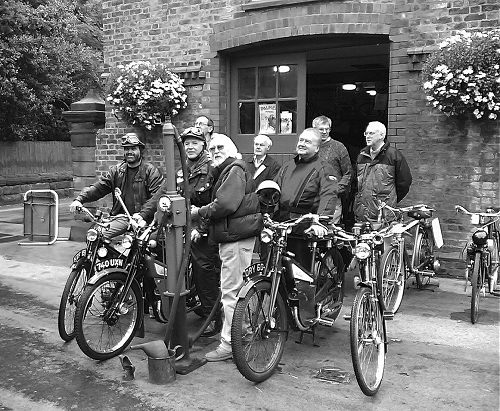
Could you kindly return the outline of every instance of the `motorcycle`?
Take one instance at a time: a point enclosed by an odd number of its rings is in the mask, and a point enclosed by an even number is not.
[[[112,220],[121,216],[116,216],[109,218],[105,218],[101,210],[97,210],[94,216],[89,209],[80,206],[77,211],[86,215],[85,220],[93,222],[86,235],[86,247],[78,251],[73,257],[70,274],[67,278],[60,302],[58,314],[58,329],[60,337],[66,342],[71,341],[75,336],[74,320],[77,306],[87,282],[97,270],[98,272],[107,267],[117,264],[120,258],[120,252],[114,248],[110,240],[105,238],[104,233]]]
[[[247,268],[243,274],[245,283],[239,293],[233,317],[231,336],[233,359],[240,373],[250,381],[261,382],[270,377],[280,362],[288,335],[288,327],[301,332],[300,343],[305,333],[312,334],[314,344],[317,324],[332,327],[340,312],[343,301],[342,287],[344,274],[344,264],[339,251],[336,247],[333,232],[322,238],[308,237],[308,243],[312,258],[310,267],[304,267],[295,259],[295,255],[286,249],[288,238],[293,228],[306,221],[329,221],[332,217],[322,217],[312,214],[308,214],[296,219],[285,222],[274,221],[265,213],[264,226],[260,238],[270,249],[265,263],[256,263]]]
[[[154,221],[150,225],[139,224],[131,217],[121,199],[120,190],[116,189],[115,194],[129,218],[130,231],[125,234],[121,243],[122,252],[114,258],[99,263],[94,269],[76,306],[75,325],[76,340],[82,352],[91,358],[98,360],[106,360],[116,356],[125,350],[134,337],[144,337],[144,299],[151,305],[154,317],[161,322],[167,322],[169,315],[169,301],[167,295],[167,269],[165,263],[155,260],[158,241],[151,238],[157,227]]]

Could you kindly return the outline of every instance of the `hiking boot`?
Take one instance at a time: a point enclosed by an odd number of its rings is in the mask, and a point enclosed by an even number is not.
[[[226,349],[221,346],[218,346],[215,350],[210,352],[205,355],[206,360],[210,362],[214,362],[227,360],[232,358],[232,351]]]

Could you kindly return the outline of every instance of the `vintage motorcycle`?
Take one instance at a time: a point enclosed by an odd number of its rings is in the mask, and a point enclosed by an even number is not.
[[[119,189],[116,189],[115,195],[125,211],[130,223],[130,231],[125,234],[121,243],[122,252],[111,259],[97,263],[76,305],[75,326],[76,340],[81,350],[89,357],[98,360],[105,360],[118,355],[127,347],[134,337],[144,337],[144,298],[152,308],[154,317],[161,322],[166,322],[169,316],[169,301],[167,295],[167,269],[165,264],[155,259],[158,242],[151,238],[157,227],[154,221],[148,225],[140,225],[131,217],[121,199]]]
[[[296,261],[294,254],[287,250],[287,241],[292,229],[298,225],[310,221],[328,221],[332,218],[310,214],[285,222],[274,221],[265,213],[261,241],[270,248],[266,263],[255,263],[245,270],[244,275],[245,284],[239,292],[232,323],[231,336],[233,357],[238,369],[243,376],[253,382],[261,382],[270,377],[280,361],[288,335],[288,326],[301,332],[301,341],[304,333],[311,333],[315,343],[315,332],[317,324],[332,327],[341,309],[343,300],[342,288],[344,273],[344,263],[331,235],[321,238],[309,237],[308,242],[312,257],[311,266],[306,268]]]
[[[97,267],[98,271],[117,262],[121,253],[114,248],[110,240],[105,238],[103,233],[107,228],[112,220],[121,216],[116,216],[109,218],[105,218],[101,210],[97,210],[94,216],[88,208],[81,207],[76,211],[85,214],[85,220],[93,222],[86,235],[86,247],[80,250],[74,255],[70,274],[67,278],[60,302],[58,314],[58,329],[60,337],[67,342],[72,340],[75,336],[74,319],[77,305],[88,279],[92,276]]]

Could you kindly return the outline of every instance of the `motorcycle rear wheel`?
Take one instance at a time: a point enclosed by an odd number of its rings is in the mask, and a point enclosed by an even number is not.
[[[74,325],[77,306],[89,276],[89,268],[90,264],[84,263],[72,270],[68,277],[61,297],[58,314],[58,329],[60,337],[66,342],[72,341],[76,334]]]
[[[368,396],[373,396],[378,392],[383,378],[385,363],[385,338],[383,318],[378,299],[373,296],[370,289],[363,287],[357,291],[351,311],[350,330],[350,337],[351,355],[356,378],[359,386],[363,393]]]
[[[279,363],[282,356],[288,333],[288,321],[285,303],[280,293],[277,294],[273,317],[275,323],[274,327],[264,318],[269,306],[271,286],[270,282],[260,282],[251,288],[245,297],[237,302],[233,317],[231,332],[231,339],[233,359],[239,371],[244,377],[253,382],[261,382],[270,377]]]
[[[77,342],[83,353],[95,360],[107,360],[120,354],[132,341],[143,320],[144,310],[142,292],[137,282],[133,282],[119,309],[113,308],[120,297],[126,278],[123,273],[110,273],[101,278],[93,285],[86,287],[77,308],[75,321],[76,337]],[[110,317],[105,319],[105,315]]]

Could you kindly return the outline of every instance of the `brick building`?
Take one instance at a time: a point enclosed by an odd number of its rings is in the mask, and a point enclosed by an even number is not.
[[[347,146],[353,159],[364,145],[363,131],[368,121],[377,120],[387,123],[389,141],[403,151],[413,172],[414,182],[405,203],[425,202],[436,208],[442,224],[446,246],[443,253],[456,258],[469,228],[465,217],[455,215],[452,205],[460,203],[474,210],[499,203],[499,161],[500,121],[481,121],[450,119],[426,105],[420,78],[421,63],[440,41],[459,30],[499,27],[500,13],[498,0],[380,0],[376,1],[356,0],[108,0],[103,2],[105,50],[105,64],[110,67],[135,60],[147,60],[167,64],[184,78],[188,91],[188,108],[172,121],[181,130],[202,113],[214,119],[217,131],[230,135],[243,153],[251,153],[253,136],[263,128],[274,138],[273,154],[283,160],[289,157],[295,145],[297,133],[309,126],[316,115],[324,114],[334,119],[333,134]],[[96,164],[99,173],[122,156],[116,138],[129,129],[114,118],[108,106],[106,124],[97,137]],[[149,146],[148,157],[162,166],[161,140],[157,132],[143,134]],[[342,85],[354,84],[355,90],[343,90]]]

